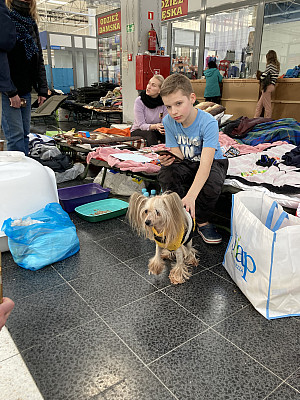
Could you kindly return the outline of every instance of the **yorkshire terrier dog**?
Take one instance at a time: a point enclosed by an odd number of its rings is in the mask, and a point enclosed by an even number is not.
[[[154,257],[149,260],[149,274],[153,274],[158,275],[163,271],[165,266],[164,259],[176,260],[170,272],[169,277],[172,284],[184,283],[192,274],[187,266],[197,266],[196,251],[192,246],[192,241],[191,237],[195,225],[190,215],[185,209],[180,198],[176,192],[167,192],[161,195],[148,198],[138,193],[133,193],[130,198],[129,206],[127,216],[132,227],[140,234],[156,243],[156,252]]]

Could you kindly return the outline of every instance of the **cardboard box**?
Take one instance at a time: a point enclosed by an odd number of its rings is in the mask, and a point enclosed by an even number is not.
[[[199,79],[195,80],[191,80],[192,87],[198,101],[201,102],[205,101],[204,94],[205,89],[206,81],[205,79]]]
[[[255,79],[241,79],[235,78],[237,79],[223,79],[222,100],[252,100],[257,101],[259,97],[259,82]]]
[[[229,119],[234,120],[242,116],[245,116],[249,118],[253,118],[254,116],[257,103],[257,101],[252,100],[254,101],[230,100],[221,100],[221,104],[226,108],[226,114],[230,114],[234,115]]]

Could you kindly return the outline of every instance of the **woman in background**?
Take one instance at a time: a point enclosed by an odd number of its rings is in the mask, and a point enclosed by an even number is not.
[[[30,131],[31,111],[31,91],[33,86],[38,94],[38,102],[40,106],[46,99],[48,90],[44,63],[37,24],[36,0],[5,0],[9,11],[9,15],[16,28],[17,38],[16,45],[8,54],[10,77],[16,89],[8,92],[2,93],[2,126],[7,142],[7,150],[20,151],[28,155],[28,136]]]
[[[258,73],[262,90],[261,96],[257,104],[255,113],[254,118],[257,118],[261,116],[262,110],[264,107],[264,118],[271,118],[272,116],[271,99],[271,95],[274,91],[276,82],[279,74],[280,68],[280,64],[277,58],[277,53],[273,50],[269,50],[266,56],[266,70],[260,74],[259,70]]]
[[[206,83],[204,95],[206,101],[214,102],[215,103],[220,104],[221,95],[220,86],[221,81],[222,82],[223,78],[218,69],[215,61],[209,61],[208,64],[208,69],[204,71],[204,75],[206,79]]]
[[[148,146],[158,144],[158,141],[165,143],[164,128],[162,122],[163,117],[167,114],[167,110],[162,101],[160,94],[160,90],[164,79],[162,75],[154,75],[149,81],[147,85],[146,90],[141,92],[140,96],[135,100],[134,107],[134,122],[131,129],[131,136],[142,136],[146,141]]]

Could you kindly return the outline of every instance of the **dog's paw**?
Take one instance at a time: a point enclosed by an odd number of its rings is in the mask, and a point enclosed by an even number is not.
[[[149,274],[159,275],[164,269],[165,267],[165,265],[161,259],[160,258],[159,262],[158,262],[156,257],[152,257],[154,258],[150,259],[148,267],[149,271]]]
[[[175,259],[175,255],[174,252],[170,252],[169,250],[165,249],[164,248],[161,254],[161,259],[166,260],[173,260]]]
[[[199,262],[196,257],[191,257],[185,260],[185,262],[190,266],[197,267],[199,263]]]
[[[173,284],[181,284],[183,283],[190,278],[191,274],[191,273],[185,265],[183,266],[177,266],[175,265],[171,270],[169,276],[170,282]]]

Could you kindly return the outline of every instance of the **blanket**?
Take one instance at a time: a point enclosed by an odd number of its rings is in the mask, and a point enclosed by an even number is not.
[[[244,155],[239,157],[229,159],[229,165],[226,178],[239,180],[239,181],[251,186],[256,185],[260,185],[276,193],[289,194],[300,194],[300,169],[296,167],[284,165],[281,161],[284,154],[292,150],[295,146],[291,144],[283,144],[283,145],[271,148],[261,153]],[[271,158],[277,159],[280,164],[267,167],[260,166],[255,163],[261,158],[261,155],[267,155]]]
[[[270,147],[276,146],[286,143],[282,141],[278,141],[271,143],[261,143],[255,146],[252,146],[238,143],[235,139],[231,138],[227,135],[221,131],[219,133],[219,139],[220,145],[223,151],[223,155],[230,147],[233,147],[238,150],[239,150],[240,154],[258,153]]]
[[[267,122],[256,125],[247,135],[245,138],[240,139],[236,139],[238,143],[242,144],[247,144],[253,146],[263,143],[269,142],[270,143],[281,140],[296,145],[300,145],[300,124],[295,119],[291,118],[284,118],[271,122]]]
[[[164,144],[159,144],[161,145],[153,146],[151,148],[144,148],[142,154],[145,156],[150,158],[153,162],[149,162],[145,163],[128,160],[123,161],[113,156],[112,154],[120,153],[127,154],[134,153],[129,150],[123,150],[117,149],[110,147],[101,147],[97,148],[94,152],[90,152],[87,157],[87,163],[91,163],[90,162],[92,158],[103,160],[107,162],[111,167],[115,167],[123,171],[141,172],[145,172],[151,174],[156,174],[160,169],[160,165],[156,163],[158,158],[157,154],[152,151],[159,149],[164,149],[166,148]],[[145,151],[149,150],[149,152]]]

